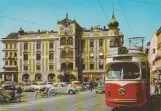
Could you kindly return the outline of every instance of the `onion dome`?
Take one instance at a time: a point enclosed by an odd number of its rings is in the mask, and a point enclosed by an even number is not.
[[[109,23],[108,25],[110,29],[111,28],[113,28],[111,27],[117,28],[119,25],[118,21],[115,19],[114,12],[113,13],[112,18]]]
[[[23,35],[24,34],[24,30],[22,28],[21,26],[18,32],[19,34]]]

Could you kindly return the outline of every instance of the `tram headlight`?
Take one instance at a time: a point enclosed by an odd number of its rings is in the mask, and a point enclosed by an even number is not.
[[[118,91],[118,92],[120,96],[124,96],[126,93],[125,89],[124,88],[120,88]]]

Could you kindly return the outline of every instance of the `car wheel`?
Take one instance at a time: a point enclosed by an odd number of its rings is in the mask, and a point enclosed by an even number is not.
[[[16,102],[20,102],[21,100],[21,98],[19,97],[15,99]]]
[[[51,89],[53,90],[50,90],[49,95],[50,96],[55,96],[56,94],[55,90]]]
[[[68,93],[69,94],[71,95],[75,93],[74,92],[73,90],[69,90]]]

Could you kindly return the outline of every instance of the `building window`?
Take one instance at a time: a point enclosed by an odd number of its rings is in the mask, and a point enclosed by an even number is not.
[[[103,63],[100,62],[99,65],[99,69],[103,69]]]
[[[8,49],[8,45],[6,43],[6,49]]]
[[[24,60],[28,60],[28,54],[24,54]]]
[[[10,52],[10,57],[12,57],[12,52]]]
[[[5,61],[5,64],[8,65],[8,61]]]
[[[14,65],[17,65],[17,61],[14,61]]]
[[[85,46],[85,40],[82,40],[81,43],[81,47],[84,48]]]
[[[7,53],[6,51],[5,56],[8,57],[8,52]]]
[[[49,45],[49,49],[53,49],[54,48],[53,45],[54,45],[53,42],[50,42]]]
[[[17,53],[15,51],[14,53],[14,57],[17,57]]]
[[[153,65],[155,65],[155,61],[153,61]]]
[[[66,38],[64,37],[63,36],[60,40],[60,45],[66,45]]]
[[[12,44],[10,44],[10,49],[12,49]]]
[[[155,49],[153,49],[153,54],[155,54]]]
[[[62,58],[66,57],[66,53],[67,54],[65,50],[62,50],[61,53],[61,58]]]
[[[10,61],[10,65],[12,65],[12,61]]]
[[[102,47],[103,45],[103,39],[99,39],[99,46]]]
[[[41,56],[38,52],[36,55],[36,60],[41,60]]]
[[[14,44],[14,48],[16,49],[16,44]]]
[[[90,41],[90,47],[94,47],[94,40],[92,38]]]
[[[119,44],[119,39],[115,39],[114,38],[110,39],[110,47],[117,47],[121,44]]]
[[[69,63],[68,65],[68,69],[71,70],[73,70],[73,63]]]
[[[103,59],[103,55],[99,55],[99,59]]]
[[[82,64],[82,70],[85,70],[85,64]]]
[[[67,40],[67,45],[73,45],[73,38],[71,37],[70,36]]]
[[[41,49],[41,42],[37,42],[37,47],[36,45],[38,51],[39,50]]]
[[[90,64],[90,70],[93,70],[94,68],[94,64],[92,64],[94,63]]]
[[[49,60],[53,60],[54,59],[53,54],[54,53],[49,53]]]
[[[49,65],[49,70],[53,70],[54,69],[53,65]]]
[[[24,43],[24,50],[28,50],[28,43]]]
[[[24,70],[28,70],[28,66],[26,65],[24,65]]]
[[[37,64],[36,67],[37,70],[41,70],[41,65],[39,64]]]

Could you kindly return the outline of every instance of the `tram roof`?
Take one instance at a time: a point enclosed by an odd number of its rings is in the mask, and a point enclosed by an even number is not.
[[[119,47],[115,48],[110,48],[108,52],[107,57],[121,56],[139,56],[146,57],[147,55],[143,52],[142,47],[126,47],[128,51],[128,53],[126,54],[119,54],[118,49]]]

